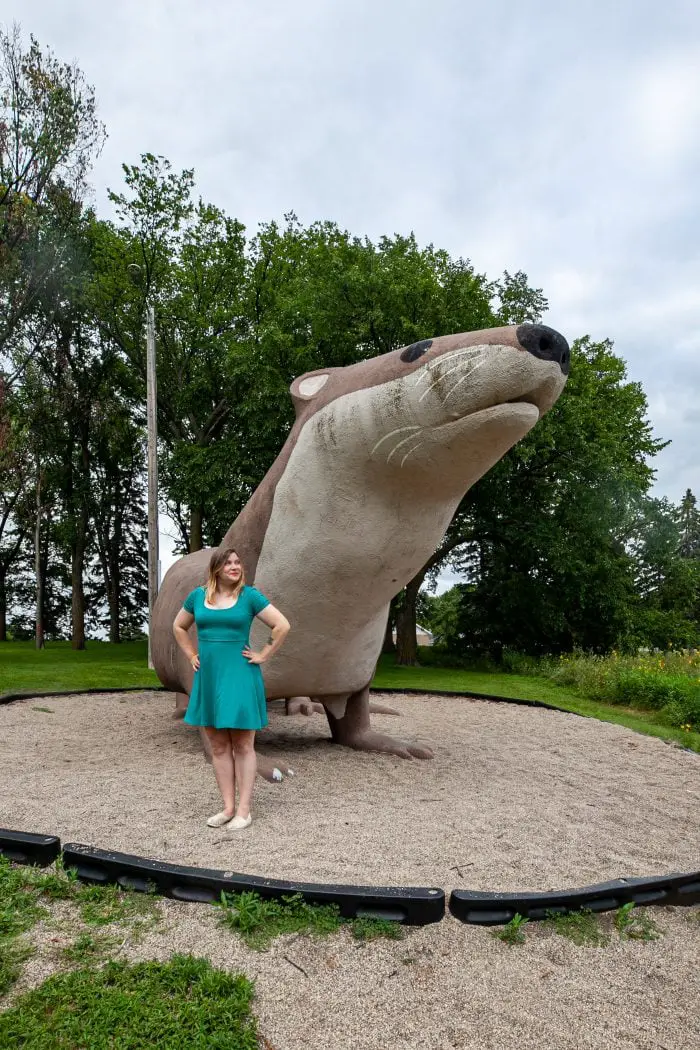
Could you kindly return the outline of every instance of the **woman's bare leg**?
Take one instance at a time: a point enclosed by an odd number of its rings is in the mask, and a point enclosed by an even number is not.
[[[249,816],[251,807],[257,760],[254,748],[255,730],[231,730],[231,735],[239,794],[239,800],[236,815],[245,818]]]
[[[224,806],[224,813],[233,816],[235,808],[236,769],[232,741],[232,731],[225,729],[220,730],[212,727],[204,727],[211,747],[212,761],[216,779],[222,798]]]

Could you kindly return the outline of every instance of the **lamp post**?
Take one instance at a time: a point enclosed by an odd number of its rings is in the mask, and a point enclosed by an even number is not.
[[[158,516],[158,474],[157,451],[157,391],[155,345],[155,313],[153,304],[148,302],[146,312],[147,433],[148,518],[148,604],[149,614],[148,627],[148,667],[153,669],[152,652],[152,634],[153,612],[159,588],[159,539]]]
[[[155,342],[155,314],[154,307],[147,297],[146,310],[146,385],[147,417],[147,496],[148,518],[148,667],[153,670],[152,651],[152,634],[153,612],[159,588],[159,539],[158,516],[158,474],[157,451],[157,392]],[[128,268],[133,273],[142,273],[142,266],[133,262]]]

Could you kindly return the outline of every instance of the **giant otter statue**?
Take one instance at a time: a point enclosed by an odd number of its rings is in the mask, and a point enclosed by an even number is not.
[[[390,600],[414,577],[440,543],[465,492],[538,422],[563,391],[570,365],[569,345],[559,333],[543,325],[524,324],[425,340],[347,367],[313,371],[294,380],[290,387],[297,418],[282,451],[221,543],[235,546],[251,581],[287,616],[293,628],[286,646],[263,669],[268,700],[303,695],[324,706],[333,741],[355,748],[423,758],[431,757],[431,751],[371,730],[369,715],[369,687],[383,642]],[[188,591],[205,582],[211,550],[202,550],[182,558],[166,573],[154,611],[152,654],[161,683],[180,694],[189,694],[193,671],[173,639],[172,622]],[[260,646],[264,627],[255,622],[252,646]],[[277,780],[279,773],[261,759],[260,772]]]

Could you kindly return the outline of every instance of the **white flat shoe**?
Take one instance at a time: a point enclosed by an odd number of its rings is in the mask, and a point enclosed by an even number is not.
[[[245,818],[237,816],[228,822],[227,826],[227,830],[233,830],[238,831],[243,830],[252,824],[252,815],[250,814]]]
[[[207,819],[207,824],[209,827],[218,828],[228,824],[233,820],[233,816],[228,815],[223,811],[214,815]]]

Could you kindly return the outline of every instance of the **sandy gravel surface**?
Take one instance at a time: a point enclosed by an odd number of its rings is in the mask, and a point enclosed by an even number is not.
[[[168,959],[174,951],[208,957],[214,966],[245,974],[256,982],[254,1005],[263,1050],[452,1050],[696,1050],[700,1042],[700,973],[697,962],[700,951],[700,917],[686,909],[648,909],[665,934],[653,943],[619,942],[610,915],[601,919],[611,941],[602,948],[579,947],[540,925],[528,927],[526,945],[510,947],[496,940],[487,929],[463,926],[449,916],[442,924],[409,931],[404,940],[358,944],[346,931],[317,941],[295,935],[277,939],[266,953],[249,951],[236,935],[219,927],[214,908],[163,901],[158,904],[164,920],[135,944],[128,931],[117,956],[131,960]],[[61,966],[58,952],[80,933],[70,905],[53,906],[53,921],[40,923],[30,937],[40,950],[29,962],[12,997],[39,983]]]
[[[331,745],[323,715],[289,717],[274,709],[269,729],[260,735],[261,749],[287,762],[297,775],[276,786],[257,780],[253,826],[242,834],[208,830],[205,818],[220,807],[212,771],[202,758],[197,734],[170,717],[174,701],[169,694],[146,692],[45,698],[0,706],[0,826],[59,835],[64,842],[73,841],[180,862],[271,877],[392,885],[403,884],[490,889],[555,889],[618,877],[693,870],[700,867],[700,757],[616,726],[537,708],[425,696],[391,696],[402,716],[373,716],[373,723],[386,731],[433,745],[436,759],[425,762],[354,752]]]
[[[254,826],[240,836],[210,831],[203,821],[218,805],[211,769],[202,760],[196,735],[170,719],[173,698],[157,693],[47,698],[0,707],[0,824],[149,856],[270,876],[355,882],[492,888],[560,888],[623,875],[650,874],[699,868],[700,758],[614,726],[538,709],[432,697],[390,697],[403,716],[373,718],[382,729],[434,745],[435,761],[423,763],[351,752],[330,746],[323,716],[288,718],[275,710],[263,749],[291,765],[298,775],[277,786],[258,782]],[[165,921],[134,944],[127,931],[120,954],[128,959],[167,958],[175,951],[207,956],[212,963],[256,979],[256,1006],[264,1050],[420,1050],[550,1050],[696,1050],[700,1042],[700,909],[648,909],[666,934],[655,943],[620,942],[615,933],[606,947],[580,948],[540,925],[530,925],[524,947],[507,947],[482,928],[463,926],[449,916],[440,924],[408,932],[406,940],[359,945],[345,932],[328,939],[281,938],[266,953],[254,953],[218,924],[214,908],[159,901]],[[58,967],[58,950],[80,932],[70,905],[55,905],[54,924],[40,923],[31,936],[40,947],[15,991],[36,985]],[[612,933],[612,916],[601,919]]]

